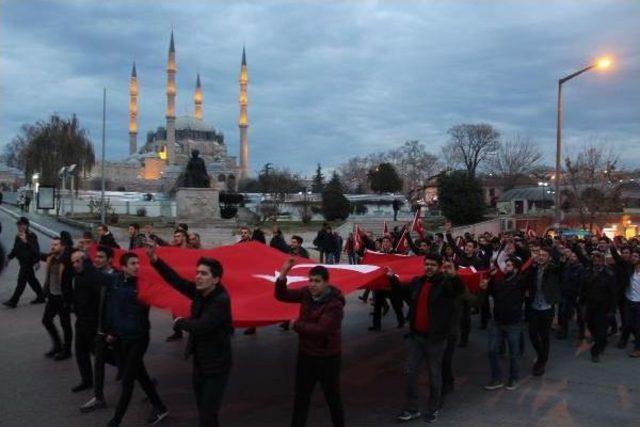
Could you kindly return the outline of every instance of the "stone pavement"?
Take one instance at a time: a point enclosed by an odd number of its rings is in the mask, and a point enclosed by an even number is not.
[[[640,361],[628,358],[624,351],[608,347],[600,365],[590,363],[587,348],[576,348],[572,342],[553,340],[547,376],[533,379],[529,373],[533,354],[529,343],[522,361],[523,379],[519,390],[487,392],[480,387],[488,380],[489,370],[486,352],[486,332],[478,329],[476,315],[469,348],[455,350],[456,390],[447,401],[437,424],[450,426],[638,426],[640,418]],[[118,385],[113,379],[116,372],[108,367],[105,393],[111,408],[92,414],[79,414],[77,407],[90,397],[89,393],[72,394],[69,389],[79,381],[75,360],[54,362],[43,357],[50,344],[40,321],[44,306],[32,306],[27,303],[33,296],[28,288],[18,309],[10,310],[0,306],[0,425],[4,427],[70,427],[106,425],[118,395]],[[354,294],[348,297],[343,328],[343,349],[342,387],[348,426],[395,426],[394,416],[403,405],[403,336],[407,330],[397,330],[391,314],[383,319],[383,333],[367,332],[370,321],[369,307],[358,300]],[[293,394],[293,377],[297,347],[296,334],[272,326],[258,329],[257,336],[235,335],[233,339],[234,366],[221,415],[222,425],[229,427],[279,427],[289,425]],[[152,310],[152,339],[146,359],[148,370],[159,382],[159,393],[170,408],[171,414],[160,426],[196,426],[196,415],[191,386],[191,362],[183,359],[184,342],[165,343],[164,339],[171,331],[171,317],[164,312]],[[137,386],[123,426],[142,426],[149,410],[148,404],[141,401],[142,393]],[[324,427],[330,425],[328,412],[319,386],[313,398],[308,427]],[[7,300],[14,287],[17,268],[14,260],[0,278],[0,300]],[[0,211],[4,230],[0,236],[5,247],[12,243],[16,222]],[[426,379],[423,375],[421,382],[423,390],[427,390]],[[45,236],[39,235],[44,248],[48,242]],[[420,420],[409,425],[424,425]]]

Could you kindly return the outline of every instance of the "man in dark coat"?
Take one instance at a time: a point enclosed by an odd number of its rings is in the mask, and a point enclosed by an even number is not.
[[[190,318],[177,317],[174,322],[174,328],[189,333],[185,356],[194,355],[193,382],[199,417],[199,426],[204,427],[214,427],[219,425],[218,415],[227,383],[232,362],[230,338],[233,330],[232,323],[230,297],[221,282],[223,267],[217,260],[203,257],[199,259],[196,268],[195,281],[185,280],[156,255],[154,242],[148,241],[147,252],[152,265],[165,281],[179,292],[192,300]]]
[[[293,328],[299,335],[299,349],[297,359],[294,408],[291,427],[303,427],[306,423],[311,396],[316,382],[320,383],[330,410],[333,427],[341,427],[345,425],[343,407],[340,390],[341,338],[341,326],[344,313],[345,298],[339,290],[329,284],[329,271],[323,266],[313,267],[309,272],[309,285],[294,290],[287,288],[287,274],[296,262],[293,258],[286,261],[282,267],[275,288],[275,297],[280,301],[300,304],[300,316],[294,323]]]
[[[36,299],[31,301],[32,304],[37,304],[45,302],[44,294],[40,283],[35,275],[34,268],[39,267],[40,255],[40,248],[36,234],[29,230],[29,220],[25,217],[21,217],[17,222],[18,233],[15,238],[13,248],[6,258],[10,260],[17,257],[20,266],[19,268],[17,284],[13,296],[2,304],[10,308],[15,308],[27,284],[27,282],[36,295]]]
[[[98,244],[101,245],[110,247],[115,249],[119,249],[120,247],[116,242],[114,237],[112,233],[108,229],[108,228],[105,224],[101,224],[97,227],[99,238]]]

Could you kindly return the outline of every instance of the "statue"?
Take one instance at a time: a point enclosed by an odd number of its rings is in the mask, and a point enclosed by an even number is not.
[[[203,159],[199,157],[199,150],[195,149],[191,153],[191,157],[188,163],[187,163],[185,171],[183,175],[183,187],[192,188],[210,188],[210,178],[207,173],[205,164]]]

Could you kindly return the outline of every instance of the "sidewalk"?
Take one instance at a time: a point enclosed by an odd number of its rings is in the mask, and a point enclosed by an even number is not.
[[[61,231],[68,231],[73,238],[81,237],[83,230],[80,228],[74,227],[60,222],[54,217],[42,214],[30,212],[29,213],[21,211],[18,207],[3,203],[0,207],[0,211],[4,212],[17,220],[19,217],[24,216],[29,219],[31,228],[44,234],[51,238],[59,235]]]

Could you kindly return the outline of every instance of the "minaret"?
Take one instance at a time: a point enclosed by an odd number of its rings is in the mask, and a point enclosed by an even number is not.
[[[130,94],[129,113],[129,155],[131,156],[137,153],[137,135],[138,131],[137,124],[137,106],[138,88],[136,66],[134,61],[131,74],[129,89]]]
[[[239,98],[240,110],[239,122],[240,138],[240,179],[246,178],[250,176],[249,165],[249,151],[247,133],[248,128],[247,103],[248,105],[247,91],[248,77],[245,48],[243,47],[241,67],[240,78],[240,94]]]
[[[194,96],[195,116],[196,120],[202,120],[202,104],[203,100],[201,84],[199,73],[197,75],[196,87]]]
[[[175,76],[177,71],[175,57],[174,37],[172,30],[171,34],[167,70],[167,95],[166,124],[167,137],[166,142],[167,164],[171,165],[175,163],[175,99],[176,93]]]

